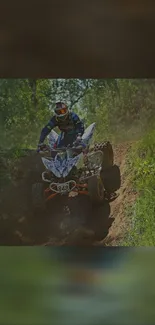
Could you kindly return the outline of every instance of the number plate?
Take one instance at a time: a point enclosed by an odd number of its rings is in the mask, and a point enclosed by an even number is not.
[[[57,190],[62,193],[63,192],[69,192],[70,190],[69,183],[65,183],[63,184],[58,184],[57,186]]]
[[[77,183],[73,180],[71,180],[65,183],[54,183],[54,182],[49,185],[49,188],[53,191],[57,193],[64,193],[64,194],[68,192],[69,192],[75,188],[76,184]]]

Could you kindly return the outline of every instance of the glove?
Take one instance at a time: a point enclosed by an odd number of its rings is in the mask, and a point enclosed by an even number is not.
[[[46,144],[42,143],[38,144],[37,152],[44,151],[48,148],[47,147]]]
[[[75,146],[82,146],[84,148],[87,146],[83,143],[81,134],[78,134],[76,139],[74,143]]]
[[[81,134],[79,134],[76,139],[76,141],[80,143],[82,141],[82,137]]]
[[[80,144],[82,142],[82,138],[80,132],[77,136],[77,137],[74,143],[76,145]]]

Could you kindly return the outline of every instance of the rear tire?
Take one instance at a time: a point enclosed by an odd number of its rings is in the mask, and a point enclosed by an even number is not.
[[[113,166],[109,168],[102,172],[102,177],[104,185],[106,192],[110,194],[115,192],[120,189],[121,185],[121,176],[119,167],[117,165],[113,165]]]
[[[101,177],[97,176],[95,176],[91,177],[88,181],[88,189],[89,195],[92,201],[92,202],[96,203],[100,203],[103,202],[104,198],[104,187],[103,182]]]
[[[33,210],[42,210],[42,211],[46,209],[46,205],[44,191],[44,185],[41,183],[36,183],[32,185],[32,202]]]

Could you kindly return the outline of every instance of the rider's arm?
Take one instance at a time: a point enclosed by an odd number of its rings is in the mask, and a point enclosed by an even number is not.
[[[52,118],[44,128],[42,129],[39,141],[39,143],[43,143],[48,134],[50,133],[53,128],[57,126],[57,123],[55,117],[52,117]]]
[[[81,135],[83,135],[84,131],[84,124],[80,119],[77,114],[73,113],[72,112],[72,116],[74,123],[77,136],[80,132]]]

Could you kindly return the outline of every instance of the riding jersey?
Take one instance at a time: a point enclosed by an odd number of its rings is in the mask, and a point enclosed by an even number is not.
[[[84,131],[84,125],[76,113],[72,112],[71,112],[66,120],[63,120],[61,121],[56,118],[58,117],[54,115],[45,127],[42,129],[40,137],[39,143],[43,143],[46,137],[51,131],[53,128],[57,127],[59,128],[61,132],[63,132],[67,135],[75,135],[79,133],[82,135],[83,135]]]

